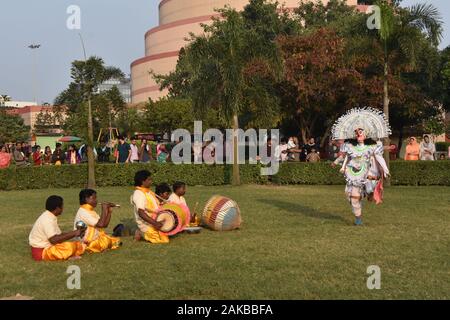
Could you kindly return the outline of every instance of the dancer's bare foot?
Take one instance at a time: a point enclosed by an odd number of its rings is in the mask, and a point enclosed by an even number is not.
[[[72,261],[75,260],[79,260],[83,257],[79,256],[72,256],[74,257],[70,257],[68,260]]]
[[[137,241],[141,241],[142,239],[142,235],[140,231],[141,230],[137,230],[135,231],[134,240]]]

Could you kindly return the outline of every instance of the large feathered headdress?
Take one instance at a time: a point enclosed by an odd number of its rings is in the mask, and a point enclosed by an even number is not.
[[[371,138],[376,140],[386,138],[392,133],[387,118],[383,112],[373,108],[368,107],[364,108],[355,108],[350,110],[338,119],[332,128],[332,140],[351,139],[355,138],[355,129],[363,129],[367,138]]]

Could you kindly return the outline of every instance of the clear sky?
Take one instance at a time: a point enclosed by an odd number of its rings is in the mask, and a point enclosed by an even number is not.
[[[72,61],[84,57],[78,33],[82,33],[86,47],[87,55],[96,55],[102,57],[108,65],[120,67],[125,73],[130,74],[130,62],[144,55],[144,33],[158,24],[158,0],[40,0],[36,1],[24,0],[2,0],[0,24],[0,94],[7,94],[16,100],[33,101],[33,56],[31,50],[26,47],[33,43],[42,44],[41,48],[36,51],[38,83],[37,90],[38,101],[52,103],[57,94],[65,88],[70,81],[69,67]],[[445,23],[445,35],[441,48],[450,45],[450,0],[403,0],[403,6],[421,2],[429,2],[438,7]],[[69,15],[65,12],[70,5],[78,5],[81,9],[81,30],[70,30],[65,26]]]

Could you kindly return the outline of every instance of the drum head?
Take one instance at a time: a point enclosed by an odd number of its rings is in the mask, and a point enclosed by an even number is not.
[[[161,230],[163,232],[169,232],[173,231],[176,227],[177,226],[177,222],[176,215],[170,211],[163,211],[158,214],[157,221],[160,222],[164,221]]]

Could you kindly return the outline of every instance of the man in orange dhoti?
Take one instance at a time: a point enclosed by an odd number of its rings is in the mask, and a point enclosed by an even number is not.
[[[137,225],[140,230],[136,230],[135,239],[139,241],[142,237],[147,241],[154,244],[161,244],[169,243],[169,237],[163,234],[159,231],[163,224],[156,221],[156,213],[158,209],[159,203],[155,194],[150,189],[152,181],[150,172],[144,170],[142,171],[138,171],[135,175],[135,190],[131,198],[131,202],[134,207],[134,212]]]
[[[85,189],[80,192],[79,197],[80,207],[76,215],[74,222],[74,229],[76,229],[76,222],[81,221],[87,225],[87,229],[82,241],[87,245],[86,251],[93,253],[99,253],[109,249],[116,249],[120,247],[120,238],[118,238],[107,235],[103,229],[108,227],[111,219],[112,209],[115,205],[114,204],[106,203],[102,204],[102,214],[100,216],[94,211],[97,205],[97,194],[95,190],[89,189]]]
[[[56,196],[50,196],[46,202],[46,210],[35,222],[29,236],[29,243],[31,247],[32,256],[34,260],[39,261],[43,260],[48,261],[64,260],[81,258],[80,256],[84,253],[86,245],[78,241],[72,242],[67,241],[76,237],[82,237],[85,231],[80,229],[65,233],[62,233],[58,225],[57,218],[63,211],[63,198]]]

